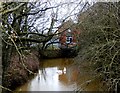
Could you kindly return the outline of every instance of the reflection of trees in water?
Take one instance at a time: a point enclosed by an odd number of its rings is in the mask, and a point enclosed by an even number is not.
[[[39,79],[44,78],[46,81],[47,75],[45,74],[47,74],[45,69],[49,67],[57,67],[57,70],[58,78],[60,81],[61,82],[65,83],[63,84],[68,84],[76,81],[77,77],[77,74],[75,74],[76,70],[76,69],[72,67],[72,63],[74,63],[73,59],[69,58],[71,59],[64,58],[60,58],[62,59],[52,59],[44,60],[40,63],[40,67],[38,75],[38,80],[41,80]]]
[[[44,78],[45,81],[46,79],[46,72],[45,68],[41,68],[38,72],[38,80],[41,80],[39,79]]]
[[[66,74],[63,73],[59,75],[59,79],[62,83],[67,84],[68,84],[69,81]]]
[[[78,77],[77,73],[77,69],[72,67],[62,67],[64,68],[60,68],[58,69],[62,72],[59,74],[59,79],[62,83],[67,84],[72,83],[77,81],[77,75]]]

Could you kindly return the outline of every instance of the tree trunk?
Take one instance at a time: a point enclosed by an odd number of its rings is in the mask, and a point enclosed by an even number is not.
[[[2,85],[2,71],[3,73],[2,66],[2,43],[1,38],[2,34],[1,36],[1,30],[0,33],[0,85]],[[2,88],[0,88],[0,93],[2,92]]]
[[[12,50],[13,46],[7,45],[7,44],[3,42],[2,45],[2,51],[3,49],[2,54],[2,67],[3,71],[2,76],[2,80],[3,82],[5,78],[3,77],[5,77],[5,73],[7,69],[10,64],[11,60],[10,62],[12,54]],[[2,93],[6,93],[6,90],[4,89],[2,89]],[[5,86],[4,81],[3,83],[2,81],[2,86],[6,87]]]
[[[1,40],[1,36],[3,36],[1,35],[1,31],[0,31],[0,85],[2,85],[2,72],[4,71],[2,70],[2,40]],[[0,7],[2,9],[2,2],[0,2]],[[2,88],[0,88],[0,93],[2,92]],[[1,28],[1,20],[0,20],[0,28]],[[1,18],[1,14],[0,14],[0,18]],[[0,30],[1,30],[1,29]]]

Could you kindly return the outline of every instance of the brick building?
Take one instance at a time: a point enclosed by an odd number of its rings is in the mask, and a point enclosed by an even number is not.
[[[62,25],[58,31],[60,31],[58,32],[62,34],[59,35],[59,40],[60,44],[59,47],[62,48],[68,48],[76,46],[78,43],[78,37],[80,33],[80,30],[79,32],[76,28],[75,30],[74,23],[70,20],[66,22],[62,24]]]

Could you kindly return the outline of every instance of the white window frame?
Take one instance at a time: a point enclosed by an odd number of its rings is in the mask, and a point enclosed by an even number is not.
[[[66,37],[66,42],[67,44],[72,43],[71,40],[72,39],[74,38],[70,36],[71,37]]]

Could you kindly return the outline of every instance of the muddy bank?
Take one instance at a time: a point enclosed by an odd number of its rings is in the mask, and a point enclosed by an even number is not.
[[[30,74],[29,70],[33,72],[37,72],[39,68],[39,61],[36,55],[37,52],[29,51],[30,52],[26,51],[28,52],[24,53],[25,54],[25,58],[23,63],[21,62],[18,54],[16,53],[15,52],[12,56],[10,65],[5,72],[4,78],[3,81],[3,85],[8,88],[12,90],[14,90],[17,86],[21,85],[26,82],[27,82],[31,75],[31,72]]]
[[[56,50],[41,50],[40,54],[41,56],[41,58],[49,59],[58,58],[72,58],[76,56],[77,56],[77,54],[78,50],[74,49],[63,49],[65,50],[61,49],[63,50],[59,49],[54,49]]]
[[[44,59],[45,57],[45,59],[49,59],[52,58],[50,59],[57,58],[61,58],[62,57],[61,53],[62,52],[58,49],[54,50],[41,50],[40,53],[41,56],[40,57]]]

